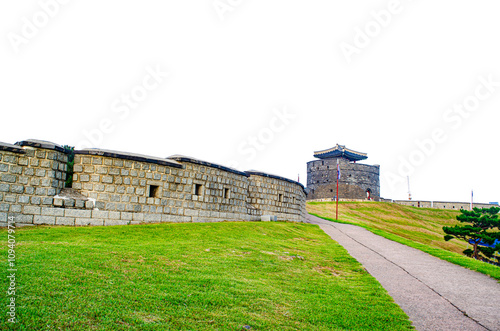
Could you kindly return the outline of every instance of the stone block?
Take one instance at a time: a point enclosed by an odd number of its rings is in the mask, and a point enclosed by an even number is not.
[[[10,168],[10,173],[15,174],[21,174],[22,172],[22,167],[15,165],[11,165]]]
[[[15,222],[18,223],[33,224],[34,215],[23,214],[19,214],[15,216]]]
[[[15,195],[4,195],[4,200],[5,202],[13,204],[16,203],[16,199],[17,200]]]
[[[10,204],[8,203],[0,203],[0,212],[9,212],[10,208]]]
[[[0,180],[5,182],[14,183],[16,182],[17,177],[14,175],[4,173],[0,175]]]
[[[93,210],[92,209],[91,217],[93,218],[97,218],[104,219],[109,218],[109,211]]]
[[[106,175],[108,172],[108,168],[104,166],[97,166],[96,169],[96,173],[102,175]]]
[[[75,205],[75,199],[71,198],[67,199],[65,199],[64,202],[64,206],[67,207],[74,207]]]
[[[63,209],[65,210],[64,215],[66,217],[85,218],[91,218],[91,210],[87,210],[71,209]]]
[[[133,213],[129,212],[121,212],[121,219],[125,221],[131,221],[133,218]]]
[[[41,203],[41,198],[36,196],[32,196],[31,198],[30,196],[30,200],[31,204],[36,205],[42,204]]]
[[[172,217],[172,215],[166,214],[161,214],[161,222],[173,222]]]
[[[37,206],[31,206],[27,205],[29,206],[24,206],[23,211],[24,214],[39,215],[41,215],[41,207]]]
[[[87,200],[85,203],[85,208],[88,209],[92,209],[96,206],[94,206],[94,201],[90,200]]]
[[[24,193],[24,187],[21,185],[11,185],[10,190],[13,193],[20,194]]]
[[[44,169],[35,169],[35,176],[41,177],[45,177],[46,173],[46,170]]]
[[[56,216],[51,216],[35,215],[33,221],[34,224],[42,224],[55,225]]]
[[[187,216],[192,216],[190,217],[194,216],[197,217],[199,216],[199,212],[198,210],[186,209],[184,211],[184,215]]]
[[[53,205],[53,198],[49,197],[44,197],[46,198],[42,198],[42,204],[47,205]]]
[[[262,215],[261,217],[261,221],[277,221],[277,216],[273,215]]]
[[[22,195],[18,196],[18,203],[24,204],[28,204],[30,199],[30,197],[25,195]],[[2,200],[0,197],[0,201]],[[1,193],[0,196],[1,198]]]
[[[10,212],[13,213],[21,213],[22,209],[22,206],[17,204],[11,204],[10,207]]]
[[[143,222],[144,220],[144,213],[140,213],[137,212],[133,213],[132,217],[133,221]]]
[[[109,211],[109,219],[114,219],[116,220],[121,219],[121,213],[117,211]]]
[[[24,185],[28,185],[29,181],[29,177],[25,176],[19,176],[18,179],[18,183]]]
[[[116,210],[116,204],[114,203],[106,203],[105,207],[104,209],[112,211]]]
[[[93,184],[91,183],[83,183],[83,190],[88,191],[93,191]]]
[[[108,226],[119,225],[128,225],[129,223],[129,221],[123,220],[114,220],[108,219],[110,220],[104,220],[104,225]]]
[[[1,163],[3,164],[0,164],[0,172],[8,172],[9,168],[9,165],[5,164]]]
[[[85,203],[87,200],[80,199],[76,199],[75,202],[75,208],[85,208]]]
[[[56,217],[56,225],[65,225],[74,226],[75,224],[75,218],[73,217]]]
[[[49,207],[42,207],[41,214],[41,215],[50,216],[64,216],[65,213],[64,212],[65,209],[61,208]]]
[[[100,219],[84,218],[76,218],[75,221],[75,226],[100,226],[104,225],[104,220]]]
[[[4,162],[9,163],[15,164],[19,163],[16,161],[18,160],[17,156],[9,155],[4,155],[3,160]]]
[[[144,217],[144,221],[147,222],[161,222],[162,219],[162,215],[160,214],[145,214]]]
[[[35,194],[41,196],[47,196],[47,189],[42,187],[37,187],[35,190]]]
[[[10,190],[10,184],[0,184],[0,192],[9,192]]]
[[[40,159],[45,159],[46,157],[46,152],[43,150],[36,150],[35,153],[36,157]]]
[[[115,191],[115,185],[109,185],[109,184],[105,186],[105,192],[112,193],[116,192]]]
[[[58,207],[62,207],[64,204],[64,199],[60,198],[54,198],[53,203],[54,206]]]
[[[97,165],[102,165],[102,158],[94,157],[92,159],[92,164]]]
[[[45,168],[52,168],[52,164],[53,165],[51,161],[47,160],[40,160],[40,167]]]

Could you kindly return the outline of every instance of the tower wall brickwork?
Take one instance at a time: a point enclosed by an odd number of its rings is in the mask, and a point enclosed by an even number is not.
[[[352,200],[367,200],[380,201],[380,167],[377,165],[369,165],[351,162],[345,157],[317,160],[311,161],[307,163],[307,189],[308,193],[307,200],[324,199],[333,199],[336,195],[337,167],[337,159],[339,160],[339,164],[341,175],[339,182],[339,199]]]

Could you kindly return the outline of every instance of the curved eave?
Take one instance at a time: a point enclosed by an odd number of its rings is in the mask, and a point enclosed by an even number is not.
[[[344,157],[352,161],[357,161],[364,160],[368,158],[366,154],[352,151],[345,149],[347,150],[341,151],[343,150],[332,150],[315,152],[314,157],[321,159]]]

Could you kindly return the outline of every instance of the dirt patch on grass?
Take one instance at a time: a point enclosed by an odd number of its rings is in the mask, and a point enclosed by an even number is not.
[[[341,276],[341,273],[337,270],[331,267],[325,266],[315,266],[317,267],[313,267],[313,270],[323,274],[330,275],[337,277]]]

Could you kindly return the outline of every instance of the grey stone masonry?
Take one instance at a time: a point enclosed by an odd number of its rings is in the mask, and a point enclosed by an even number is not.
[[[64,188],[68,156],[64,148],[54,143],[38,140],[27,140],[14,144],[0,143],[0,226],[9,214],[20,224],[85,226],[92,225],[122,225],[146,222],[196,222],[278,220],[305,221],[305,191],[301,184],[285,178],[260,172],[243,172],[224,166],[180,155],[163,158],[123,152],[96,149],[76,150],[74,159],[73,188]]]
[[[27,214],[31,211],[30,207],[43,205],[48,203],[52,204],[51,197],[55,196],[64,187],[64,183],[66,178],[67,154],[61,146],[48,142],[37,140],[28,140],[19,142],[14,145],[4,143],[0,143],[0,192],[4,192],[0,196],[0,203],[6,203],[10,206],[7,211],[13,213],[24,213],[23,209],[27,207]]]
[[[307,163],[307,188],[308,192],[307,196],[307,200],[332,199],[336,196],[337,176],[337,159],[339,162],[339,166],[341,175],[339,181],[339,199],[371,200],[376,201],[380,201],[380,169],[379,165],[369,165],[352,162],[345,158],[341,157],[337,158],[325,159],[311,161]]]
[[[454,210],[461,210],[459,209],[469,210],[471,206],[470,202],[458,202],[436,201],[409,200],[390,200],[384,199],[384,201],[389,202],[397,203],[398,204],[416,207],[423,208],[447,209]],[[484,208],[497,207],[499,206],[494,204],[480,203],[473,203],[473,207]]]

